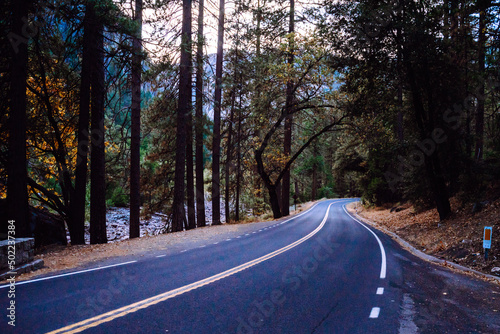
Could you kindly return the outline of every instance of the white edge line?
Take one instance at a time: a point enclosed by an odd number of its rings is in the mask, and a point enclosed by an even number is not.
[[[380,313],[380,308],[378,307],[373,307],[369,316],[369,318],[375,319],[373,318],[378,318],[378,317]]]
[[[47,280],[57,278],[63,277],[70,276],[83,273],[95,271],[110,268],[138,262],[135,259],[134,261],[130,261],[122,263],[116,264],[100,267],[89,269],[63,274],[45,277],[37,279],[30,280],[17,282],[15,284],[16,286],[35,282]],[[10,286],[10,284],[6,284],[8,285],[4,285],[0,286],[0,289],[5,288]]]
[[[355,218],[346,210],[346,206],[344,205],[343,204],[343,209],[349,217],[350,217],[355,221],[357,222],[371,233],[376,239],[379,245],[381,253],[382,261],[381,265],[380,278],[385,280],[386,276],[386,255],[385,250],[381,241],[377,235],[369,228],[364,224]]]
[[[16,282],[16,286],[31,283],[62,277],[70,276],[78,274],[90,272],[110,268],[138,262],[135,259],[134,261],[130,261],[122,263],[105,266],[78,271],[57,275],[40,278],[31,280]],[[299,217],[308,212],[320,203],[317,203],[307,210],[298,215],[291,218],[283,223],[287,222]],[[0,285],[0,289],[10,287],[10,283],[5,285]],[[227,242],[232,239],[226,239]],[[184,252],[188,250],[184,250],[180,252]],[[157,256],[160,257],[162,256]]]

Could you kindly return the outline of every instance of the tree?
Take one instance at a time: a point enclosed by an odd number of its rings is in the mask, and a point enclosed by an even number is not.
[[[193,117],[192,104],[190,103],[189,111],[186,116],[186,185],[187,189],[186,190],[187,218],[187,222],[186,229],[192,229],[196,228],[195,193],[194,175],[194,171],[193,138]],[[192,81],[192,69],[190,73]]]
[[[212,176],[212,224],[214,225],[221,225],[220,216],[220,144],[221,140],[220,135],[221,120],[222,86],[223,56],[224,30],[224,0],[220,0],[219,7],[218,35],[217,46],[216,73],[216,83],[215,92],[214,113],[213,145]]]
[[[313,37],[304,36],[299,42],[295,41],[295,45],[301,45],[300,49],[295,52],[302,54],[300,58],[295,58],[293,64],[289,64],[289,59],[284,57],[287,53],[290,42],[281,44],[279,49],[272,55],[268,55],[267,68],[262,70],[270,76],[263,82],[268,82],[266,94],[261,93],[260,101],[256,105],[256,114],[262,118],[266,117],[270,120],[271,126],[265,128],[263,138],[259,138],[254,154],[257,170],[269,194],[269,202],[275,218],[282,217],[281,198],[278,193],[278,187],[294,161],[314,140],[322,134],[333,130],[343,120],[334,103],[335,96],[333,95],[335,83],[333,75],[335,68],[328,63],[330,50],[317,39]],[[317,117],[317,127],[308,140],[304,140],[302,145],[298,145],[296,152],[287,157],[279,147],[283,147],[283,124],[287,118],[293,117],[302,113],[311,113],[311,117]],[[291,81],[293,84],[289,90],[285,88]],[[291,95],[293,103],[289,104]]]
[[[191,75],[191,22],[192,18],[191,11],[191,0],[183,0],[183,14],[182,25],[181,48],[181,56],[179,78],[179,97],[177,113],[177,127],[176,146],[174,196],[172,212],[172,232],[183,231],[185,217],[184,203],[185,181],[186,149],[186,124],[187,116],[191,111],[192,80]]]
[[[294,96],[293,93],[293,79],[290,79],[286,85],[286,104],[285,111],[286,117],[284,123],[285,130],[284,135],[284,154],[287,158],[291,155],[292,139],[292,130],[293,118],[291,114]],[[289,29],[289,44],[288,57],[287,61],[289,66],[293,66],[294,60],[294,44],[295,22],[295,0],[290,0]],[[285,216],[289,215],[290,199],[290,169],[284,173],[282,184],[282,201],[281,205],[282,215]]]
[[[236,95],[234,89],[231,92],[231,104],[229,114],[227,142],[226,145],[226,152],[225,175],[225,192],[224,196],[225,204],[225,210],[226,222],[230,222],[230,179],[232,160],[233,133],[233,128],[235,108],[235,103]]]
[[[476,130],[476,136],[475,157],[478,161],[482,159],[484,152],[484,124],[485,102],[485,91],[486,71],[485,64],[487,35],[486,37],[487,27],[487,11],[492,5],[491,0],[477,0],[477,8],[479,12],[478,39],[478,60],[477,64],[478,68],[479,84],[477,95],[478,95],[478,102],[476,114],[476,122],[475,126]]]
[[[141,53],[142,49],[141,43],[142,33],[142,16],[143,4],[142,0],[135,0],[135,20],[137,24],[137,33],[133,36],[132,71],[132,90],[131,125],[131,141],[130,184],[130,238],[140,237],[140,207],[141,203],[140,196],[140,155],[141,133],[140,129],[141,123],[141,81],[142,65],[141,63],[142,57]]]
[[[241,148],[242,144],[241,141],[243,140],[242,131],[242,97],[240,93],[239,101],[238,114],[237,137],[237,144],[236,155],[237,163],[236,170],[237,168],[236,181],[236,187],[235,210],[235,221],[240,221],[240,205],[241,183],[242,176],[241,163],[242,158],[241,155]]]
[[[197,67],[196,74],[196,106],[195,129],[195,142],[196,180],[196,215],[197,227],[206,226],[204,193],[204,176],[203,131],[204,127],[203,116],[203,59],[204,33],[204,25],[203,21],[204,15],[204,0],[199,0],[198,23],[197,49],[196,58],[196,63]]]
[[[89,144],[89,135],[91,79],[93,53],[95,50],[92,46],[92,40],[95,35],[94,26],[95,15],[93,6],[88,2],[86,6],[85,14],[83,22],[83,30],[82,61],[80,91],[80,106],[78,122],[77,163],[75,173],[75,184],[74,195],[71,204],[71,216],[68,225],[72,245],[81,244],[85,244],[84,233],[86,189],[87,183],[87,167]]]
[[[187,208],[188,212],[187,217],[187,224],[186,229],[192,229],[196,228],[195,196],[194,174],[193,137],[193,116],[191,111],[187,114],[186,127],[186,185],[187,189],[186,190]]]
[[[105,159],[105,132],[104,125],[105,81],[104,46],[104,25],[102,19],[103,13],[96,12],[95,29],[95,35],[93,38],[93,51],[91,83],[91,133],[92,137],[91,144],[91,174],[90,207],[90,244],[107,243],[106,222],[106,202],[105,198],[106,188]],[[95,11],[97,6],[93,3],[93,8]]]
[[[283,178],[284,174],[289,171],[291,165],[310,144],[323,134],[333,130],[337,126],[342,124],[343,117],[340,117],[333,120],[327,125],[310,137],[286,163],[284,167],[279,172],[277,178],[273,181],[270,177],[269,173],[266,170],[264,164],[263,155],[265,150],[268,146],[271,138],[276,131],[280,126],[284,119],[284,112],[281,117],[274,123],[271,129],[267,132],[265,137],[259,147],[255,152],[255,158],[258,171],[264,183],[268,190],[270,203],[273,213],[275,219],[282,217],[282,213],[280,207],[279,198],[277,192],[277,186]],[[296,109],[292,114],[298,111]]]
[[[23,29],[27,29],[24,19],[28,17],[29,11],[31,4],[31,0],[21,0],[19,1],[11,1],[12,11],[12,28],[9,38],[11,42],[11,72],[9,124],[8,170],[7,189],[7,204],[8,216],[1,219],[13,220],[16,228],[15,233],[15,237],[30,237],[29,225],[30,213],[28,203],[27,180],[26,141],[26,130],[27,126],[26,109],[26,92],[28,53],[28,41]]]

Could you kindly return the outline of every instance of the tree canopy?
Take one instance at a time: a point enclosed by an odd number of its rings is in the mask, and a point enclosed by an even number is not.
[[[365,202],[377,204],[407,200],[424,207],[435,206],[442,220],[451,216],[449,197],[458,196],[464,201],[479,201],[500,177],[500,62],[499,3],[491,0],[461,1],[435,0],[329,1],[238,0],[232,3],[201,1],[102,0],[24,1],[5,0],[2,5],[0,44],[0,163],[1,233],[5,233],[8,220],[15,220],[20,235],[34,235],[34,209],[46,210],[63,218],[73,244],[85,243],[84,233],[90,229],[90,242],[106,242],[106,206],[131,206],[131,237],[141,236],[139,216],[160,213],[167,217],[164,231],[171,232],[265,215],[277,218],[290,214],[289,204],[326,197],[361,196]]]

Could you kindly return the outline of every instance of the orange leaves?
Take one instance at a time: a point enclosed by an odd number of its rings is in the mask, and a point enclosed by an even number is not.
[[[263,153],[263,157],[264,167],[271,177],[276,176],[281,172],[288,161],[289,157],[285,156],[282,152],[281,148],[277,146],[273,146],[275,147],[270,147]]]

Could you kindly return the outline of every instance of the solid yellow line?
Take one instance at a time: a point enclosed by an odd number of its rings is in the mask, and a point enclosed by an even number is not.
[[[235,274],[258,264],[272,258],[293,248],[304,242],[313,236],[321,230],[325,224],[329,213],[330,207],[335,203],[331,203],[328,208],[322,222],[316,229],[306,236],[291,244],[261,257],[220,273],[196,282],[149,298],[85,320],[48,333],[46,334],[52,334],[67,333],[69,334],[81,332],[85,330],[113,320],[126,315],[159,303],[185,293],[209,284]]]

